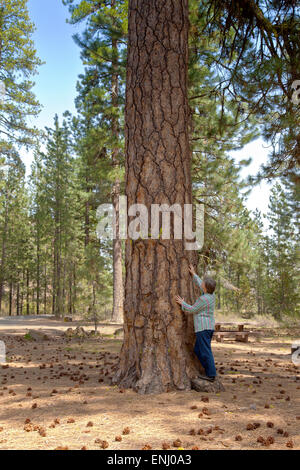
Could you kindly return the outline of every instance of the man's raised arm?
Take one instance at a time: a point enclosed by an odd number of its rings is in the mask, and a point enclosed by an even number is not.
[[[191,264],[189,267],[189,271],[190,273],[193,277],[194,282],[197,284],[200,289],[202,294],[204,293],[204,292],[201,286],[202,282],[202,279],[197,275],[195,270],[193,266]]]

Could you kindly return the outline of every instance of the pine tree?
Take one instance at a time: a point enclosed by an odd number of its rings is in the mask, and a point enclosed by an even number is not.
[[[297,254],[296,233],[294,222],[293,215],[289,206],[287,197],[283,188],[277,183],[274,187],[271,192],[268,217],[271,234],[269,238],[268,255],[270,263],[270,292],[269,296],[274,316],[280,319],[284,314],[291,315],[299,311],[299,295],[297,283],[297,275],[296,258]]]
[[[38,130],[27,123],[27,117],[36,116],[39,112],[40,106],[32,91],[34,83],[29,79],[36,74],[38,68],[42,63],[36,54],[33,42],[31,38],[34,31],[34,26],[28,15],[27,0],[0,0],[0,82],[2,86],[2,95],[0,101],[0,150],[5,151],[11,142],[28,146],[34,144],[35,137],[38,135]]]
[[[144,203],[149,211],[152,203],[184,204],[192,202],[189,137],[190,112],[188,104],[187,70],[188,66],[188,3],[182,0],[161,3],[149,2],[139,2],[132,0],[129,4],[127,78],[125,118],[126,154],[126,192],[129,207],[136,203]],[[127,387],[135,387],[140,393],[159,392],[174,388],[189,389],[193,378],[199,376],[192,358],[193,328],[190,319],[184,319],[174,299],[179,288],[187,301],[191,301],[193,289],[188,280],[188,263],[196,263],[196,252],[184,251],[184,240],[142,239],[137,240],[126,240],[125,257],[126,268],[124,322],[125,337],[121,353],[119,369],[113,381]]]
[[[25,232],[26,234],[26,227],[23,231],[23,225],[26,224],[26,212],[28,208],[26,200],[25,185],[25,168],[17,152],[14,149],[5,160],[1,169],[1,177],[2,183],[0,193],[1,202],[0,219],[1,226],[0,231],[1,242],[0,251],[1,258],[0,265],[0,312],[2,307],[2,302],[4,291],[4,287],[9,284],[11,293],[15,283],[19,291],[20,286],[19,279],[23,257],[23,245],[26,241]],[[10,299],[10,312],[11,308],[12,293]]]
[[[207,14],[206,26],[204,31],[213,37],[221,32],[221,46],[214,58],[212,66],[223,69],[223,78],[220,82],[219,87],[223,95],[234,97],[240,105],[241,114],[247,119],[252,115],[256,117],[256,123],[261,129],[266,140],[273,144],[268,163],[262,166],[260,177],[273,178],[280,175],[289,176],[299,180],[298,171],[300,150],[299,149],[300,142],[299,135],[300,110],[296,82],[298,75],[300,56],[300,28],[299,9],[296,0],[262,0],[245,2],[240,0],[215,0],[205,2]]]
[[[86,115],[88,109],[88,118],[94,127],[97,121],[105,133],[104,145],[106,157],[110,159],[112,169],[109,176],[111,181],[111,196],[116,215],[117,234],[119,223],[119,209],[118,205],[121,186],[122,169],[124,164],[124,158],[122,153],[123,145],[123,137],[121,129],[121,118],[123,110],[123,98],[125,49],[123,45],[127,26],[126,15],[126,2],[113,0],[109,2],[79,2],[75,5],[67,0],[63,3],[68,5],[71,13],[70,23],[74,24],[87,18],[87,27],[81,38],[77,33],[74,37],[76,42],[81,48],[81,56],[88,67],[81,83],[80,94],[77,99],[77,108],[81,111],[83,106]],[[122,257],[122,242],[118,237],[113,240],[113,279],[114,287],[113,314],[113,321],[123,321],[123,294]],[[94,138],[98,132],[94,130]],[[87,209],[89,204],[87,200]]]
[[[256,130],[251,120],[237,122],[238,105],[234,100],[222,95],[219,91],[220,74],[212,65],[219,48],[220,34],[210,37],[201,33],[205,25],[207,5],[193,0],[190,4],[190,35],[189,46],[190,50],[189,69],[189,95],[193,121],[191,140],[193,153],[192,168],[193,194],[195,202],[204,204],[205,216],[205,229],[204,246],[200,253],[200,273],[208,271],[218,278],[218,302],[220,307],[229,285],[230,289],[225,300],[230,302],[230,308],[241,309],[241,298],[244,304],[251,297],[249,283],[243,274],[249,267],[251,255],[247,248],[252,230],[244,200],[247,193],[247,185],[240,178],[240,170],[249,164],[251,160],[244,160],[238,166],[228,152],[241,147],[256,136]],[[242,261],[233,269],[233,258],[244,261],[245,271],[242,268]],[[243,293],[238,297],[238,288],[233,288],[237,284],[243,284]]]
[[[53,246],[52,312],[56,316],[64,316],[65,312],[65,303],[66,277],[71,275],[70,266],[67,266],[68,254],[71,255],[74,251],[73,243],[74,239],[73,235],[77,227],[74,211],[74,204],[76,204],[76,198],[73,193],[74,187],[73,157],[71,153],[70,132],[65,120],[61,127],[58,121],[58,117],[55,116],[53,129],[47,128],[46,151],[40,153],[43,176],[43,200],[44,198],[43,210],[51,216],[51,223]],[[40,232],[39,211],[35,214],[38,218],[35,225],[36,229],[37,267],[38,271],[37,276],[37,298],[39,299],[40,252],[41,234]]]

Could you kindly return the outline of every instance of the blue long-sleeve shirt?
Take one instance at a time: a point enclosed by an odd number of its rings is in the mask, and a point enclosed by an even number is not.
[[[186,312],[194,315],[194,324],[195,332],[206,330],[214,330],[215,326],[214,312],[215,306],[215,294],[204,293],[201,287],[202,281],[195,273],[193,279],[200,288],[202,294],[196,301],[193,305],[190,305],[185,302],[182,303],[182,310]]]

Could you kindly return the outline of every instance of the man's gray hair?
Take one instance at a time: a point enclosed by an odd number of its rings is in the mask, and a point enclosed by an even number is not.
[[[214,290],[215,292],[216,285],[216,281],[213,279],[209,277],[205,277],[204,280],[205,285],[206,289],[209,294],[213,294]]]

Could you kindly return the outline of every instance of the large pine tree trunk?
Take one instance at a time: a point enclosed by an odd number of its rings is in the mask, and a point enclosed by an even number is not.
[[[189,123],[190,117],[187,94],[188,36],[188,0],[130,0],[129,5],[129,32],[127,70],[126,108],[125,112],[126,192],[129,207],[136,203],[144,203],[149,211],[152,203],[180,204],[183,212],[183,205],[192,203],[189,137]],[[197,264],[197,252],[185,250],[184,240],[174,240],[126,239],[125,252],[126,273],[124,315],[124,342],[121,350],[119,367],[112,381],[124,387],[132,387],[140,393],[157,393],[174,389],[189,390],[199,374],[200,366],[193,355],[194,336],[192,315],[184,315],[175,301],[176,294],[180,294],[188,302],[195,300],[194,286],[188,271],[189,263]]]

